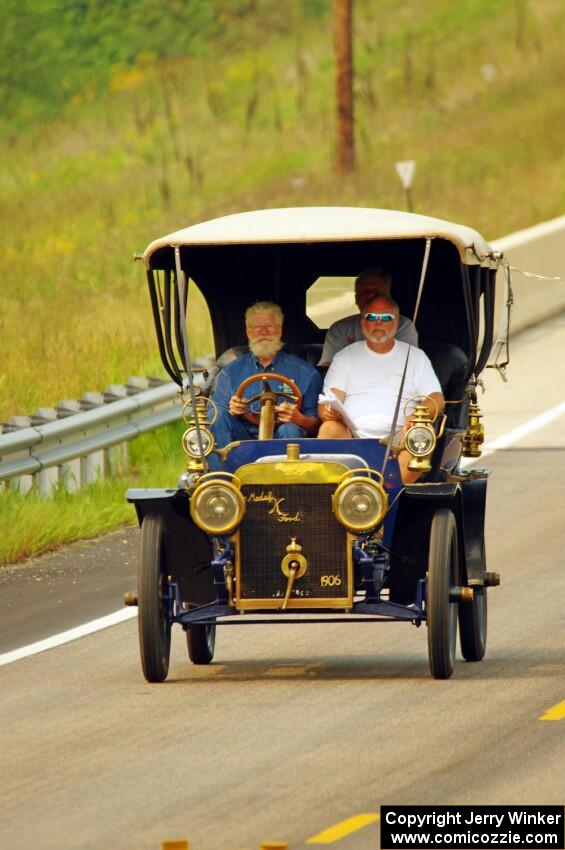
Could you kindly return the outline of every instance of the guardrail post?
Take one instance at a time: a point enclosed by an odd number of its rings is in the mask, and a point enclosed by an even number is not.
[[[68,492],[75,492],[80,489],[81,483],[81,458],[75,458],[62,464],[60,468],[60,479]],[[58,419],[64,419],[81,411],[81,406],[79,401],[75,400],[64,400],[59,403],[57,409]]]
[[[94,483],[105,476],[105,451],[101,449],[81,458],[81,475],[80,477],[81,485]],[[90,410],[95,408],[104,404],[104,395],[99,392],[86,392],[80,400],[80,405],[82,410]]]
[[[11,480],[11,486],[24,495],[30,491],[34,485],[34,476],[30,474],[27,474]],[[17,415],[19,416],[12,416],[9,421],[10,430],[15,430],[21,428],[26,428],[31,426],[31,417],[29,416]]]
[[[150,383],[148,378],[143,376],[129,376],[127,383],[127,389],[128,395],[132,395],[145,390],[149,389]]]
[[[60,470],[59,466],[54,466],[42,468],[37,475],[39,488],[39,494],[42,496],[51,496],[53,491],[58,486]],[[57,419],[57,410],[54,408],[38,408],[36,412],[31,418],[31,424],[34,426],[45,424]]]
[[[90,484],[104,478],[105,471],[104,450],[99,450],[80,459],[81,463],[81,472],[80,476],[81,486]]]
[[[109,448],[106,452],[106,468],[109,475],[116,475],[127,472],[128,466],[128,443],[124,442]],[[105,403],[128,397],[128,388],[124,385],[111,384],[107,387],[104,393],[104,397]]]

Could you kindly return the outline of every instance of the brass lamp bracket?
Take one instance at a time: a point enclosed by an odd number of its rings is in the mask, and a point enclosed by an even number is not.
[[[216,454],[224,461],[225,461],[230,452],[241,444],[241,441],[235,441],[224,447],[215,447],[212,451]]]
[[[233,596],[234,584],[234,574],[235,572],[233,563],[231,561],[227,561],[224,565],[224,573],[226,585],[228,596],[228,604],[230,607],[234,607],[234,600]]]
[[[433,420],[427,407],[420,401],[416,406],[413,412],[410,417],[414,425],[417,424],[427,425],[432,423],[435,420]]]
[[[404,405],[404,414],[406,418],[411,418],[413,424],[429,424],[435,422],[438,415],[439,409],[437,404],[431,396],[426,396],[416,395],[409,398]],[[433,416],[431,414],[425,403],[425,399],[431,401],[435,408],[435,412]],[[412,413],[408,413],[408,404],[414,403],[414,409]]]
[[[193,424],[197,416],[200,425],[209,427],[214,424],[217,418],[217,407],[215,403],[211,398],[197,394],[195,400],[195,405],[189,400],[183,404],[182,413],[182,418],[187,425]],[[196,392],[199,392],[198,387]]]

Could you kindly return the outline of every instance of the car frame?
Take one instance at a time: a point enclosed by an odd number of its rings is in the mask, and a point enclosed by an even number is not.
[[[127,497],[135,506],[141,530],[137,591],[127,594],[128,604],[138,604],[140,653],[144,675],[149,682],[164,681],[169,671],[171,625],[178,623],[186,631],[190,661],[206,665],[214,656],[216,626],[240,624],[403,621],[427,626],[429,667],[434,678],[450,678],[454,669],[458,622],[462,657],[471,662],[484,658],[487,636],[487,588],[499,584],[499,575],[486,569],[484,530],[488,469],[467,468],[464,457],[479,457],[484,436],[476,389],[485,366],[506,367],[508,320],[498,335],[492,362],[497,271],[504,259],[472,228],[410,213],[364,208],[315,207],[251,211],[196,224],[152,242],[142,254],[162,363],[184,398],[188,426],[182,441],[189,465],[174,489],[129,489]],[[217,449],[210,428],[215,414],[209,393],[219,366],[206,369],[196,387],[186,320],[189,281],[199,288],[210,310],[217,358],[230,349],[236,357],[245,341],[244,311],[255,300],[278,302],[285,314],[285,339],[288,350],[317,364],[325,333],[306,314],[307,291],[320,276],[351,277],[376,264],[392,274],[394,296],[403,314],[414,318],[422,347],[432,361],[447,402],[445,412],[434,419],[416,398],[413,415],[424,442],[403,437],[414,468],[423,473],[416,483],[403,485],[398,465],[394,430],[383,440],[272,439],[273,411],[277,393],[266,374],[261,395],[260,439],[242,441]],[[367,516],[356,515],[360,495],[369,506]],[[209,468],[211,452],[220,460]]]

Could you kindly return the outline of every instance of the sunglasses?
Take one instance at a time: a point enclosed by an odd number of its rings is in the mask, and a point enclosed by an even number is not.
[[[374,312],[368,312],[363,315],[363,320],[373,323],[373,322],[380,321],[384,323],[388,323],[395,320],[395,315],[391,313],[385,312],[380,313]]]

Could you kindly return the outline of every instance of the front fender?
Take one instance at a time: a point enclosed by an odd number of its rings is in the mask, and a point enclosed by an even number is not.
[[[455,514],[457,523],[461,564],[464,572],[462,578],[468,580],[481,578],[486,569],[485,546],[485,529],[486,492],[489,470],[477,470],[477,474],[461,481],[453,482],[428,483],[408,485],[405,491],[405,497],[415,510],[429,513],[430,518],[438,508],[447,507]]]
[[[216,600],[211,563],[213,556],[212,546],[209,537],[195,525],[191,517],[189,508],[190,494],[184,489],[148,489],[128,489],[126,496],[127,500],[134,504],[140,526],[147,515],[159,516],[163,521],[165,529],[165,542],[168,574],[179,584],[183,602],[190,606],[205,604]]]

